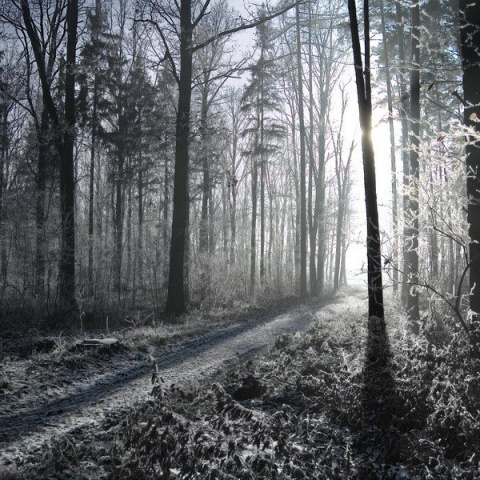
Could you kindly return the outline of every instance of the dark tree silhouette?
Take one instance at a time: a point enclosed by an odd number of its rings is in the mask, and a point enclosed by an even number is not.
[[[55,130],[55,145],[60,158],[60,194],[62,234],[60,266],[59,271],[59,284],[60,300],[62,307],[72,311],[77,309],[75,293],[75,210],[74,147],[75,109],[75,71],[78,13],[78,0],[69,0],[67,4],[66,25],[67,37],[65,85],[64,117],[65,121],[65,128],[61,123],[61,114],[58,107],[54,102],[46,68],[44,52],[32,17],[28,0],[22,0],[21,4],[22,16],[26,32],[30,41],[34,55],[42,88],[43,100]]]
[[[348,0],[348,5],[352,42],[360,121],[362,133],[362,146],[366,210],[368,282],[369,316],[375,316],[383,319],[384,315],[380,237],[376,191],[376,186],[374,152],[371,135],[372,125],[372,111],[370,73],[370,36],[368,6],[368,0],[365,1],[364,16],[365,25],[364,29],[365,45],[365,67],[363,66],[355,0]]]
[[[464,116],[464,124],[473,131],[468,137],[466,151],[468,208],[470,271],[470,285],[471,289],[470,306],[473,313],[472,326],[474,330],[475,343],[479,344],[480,338],[480,139],[480,32],[480,3],[466,0],[460,0],[461,47],[463,66]]]
[[[179,92],[176,123],[175,167],[174,177],[173,214],[166,313],[179,315],[185,312],[187,307],[186,282],[186,259],[188,236],[189,214],[189,191],[188,187],[189,169],[189,147],[193,56],[195,52],[203,48],[219,38],[231,35],[237,32],[255,27],[282,14],[295,7],[294,3],[250,23],[243,23],[238,26],[218,33],[195,45],[193,43],[193,33],[195,28],[206,14],[210,4],[209,0],[205,1],[196,18],[192,20],[192,0],[182,0],[179,4],[179,23],[180,57],[179,74],[160,26],[155,24],[161,35],[166,47],[165,59],[169,60],[177,80]]]

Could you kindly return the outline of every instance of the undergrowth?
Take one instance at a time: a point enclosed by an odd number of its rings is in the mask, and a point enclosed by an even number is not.
[[[287,335],[279,337],[268,355],[224,373],[212,384],[185,389],[165,385],[152,361],[152,400],[122,419],[103,466],[102,478],[119,479],[359,479],[394,478],[445,479],[480,479],[480,391],[479,360],[471,358],[468,346],[460,335],[452,334],[447,342],[434,343],[423,334],[415,338],[408,336],[404,317],[392,311],[387,312],[387,338],[370,326],[367,332],[367,319],[356,312],[349,311],[335,318],[321,317],[311,331],[303,335]],[[66,467],[64,458],[73,458],[78,466],[95,456],[86,448],[70,452],[75,442],[68,443],[63,455],[43,464],[42,474],[53,474]],[[370,348],[372,344],[383,342],[382,358]],[[90,478],[77,473],[75,478]]]

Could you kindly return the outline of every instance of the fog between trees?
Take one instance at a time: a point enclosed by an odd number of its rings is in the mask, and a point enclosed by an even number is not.
[[[371,2],[368,15],[352,2],[333,2],[268,3],[262,8],[250,5],[239,14],[228,1],[117,1],[21,0],[1,3],[1,38],[0,264],[2,308],[50,313],[62,311],[65,324],[77,325],[87,317],[115,310],[121,314],[137,310],[179,314],[193,308],[235,307],[259,297],[286,296],[316,297],[347,282],[349,251],[364,220],[355,207],[362,150],[365,168],[367,223],[370,313],[382,317],[381,281],[402,300],[417,332],[427,309],[445,308],[474,344],[476,317],[468,318],[469,303],[477,311],[477,195],[478,84],[476,6],[461,5],[459,12],[451,2]],[[388,175],[377,176],[376,183],[389,185],[389,198],[380,205],[388,215],[379,226],[372,211],[378,207],[372,186],[374,159],[369,148],[372,109],[388,126],[388,153],[377,147],[377,164],[390,165]],[[242,48],[239,32],[251,31],[253,47]],[[351,135],[357,125],[363,136]]]

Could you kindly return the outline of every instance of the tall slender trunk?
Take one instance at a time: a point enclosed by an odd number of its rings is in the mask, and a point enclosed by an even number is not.
[[[272,265],[273,260],[272,257],[275,239],[276,239],[275,231],[273,223],[274,221],[274,194],[272,191],[272,187],[269,190],[269,238],[267,256],[267,277],[270,281],[273,278],[272,273],[273,263]]]
[[[124,161],[123,154],[119,152],[118,159],[118,166],[117,177],[115,181],[115,210],[114,223],[115,243],[114,266],[114,289],[120,293],[122,282],[122,263],[123,241],[123,224],[124,216],[123,212],[124,208],[123,201]]]
[[[208,236],[209,240],[208,245],[208,253],[210,257],[214,254],[216,246],[214,231],[215,225],[214,219],[215,207],[215,203],[214,192],[211,184],[209,191],[208,200],[208,211],[209,209],[208,218],[208,228],[209,232]]]
[[[410,167],[408,153],[409,127],[408,114],[409,114],[408,103],[409,95],[407,91],[405,78],[406,74],[406,63],[404,25],[404,13],[401,1],[395,2],[396,14],[396,22],[398,26],[397,39],[399,54],[399,71],[400,93],[401,139],[402,151],[401,149],[403,172],[403,241],[402,248],[403,252],[402,285],[401,294],[402,302],[406,307],[409,288],[405,254],[407,248],[408,228],[409,194],[408,196],[410,181]]]
[[[300,16],[300,8],[298,4],[296,6],[296,31],[297,53],[298,97],[298,107],[300,138],[300,169],[299,173],[300,187],[300,295],[303,299],[308,296],[307,285],[307,221],[306,188],[306,163],[305,140],[304,110],[302,58],[301,53]]]
[[[141,169],[139,169],[138,176],[138,182],[137,186],[138,192],[138,256],[138,286],[142,292],[145,285],[144,276],[144,209],[144,205],[143,174]]]
[[[69,0],[67,7],[67,38],[65,92],[65,121],[66,125],[63,138],[63,157],[60,164],[60,186],[62,229],[62,248],[60,264],[60,283],[59,288],[61,301],[64,307],[74,310],[78,310],[75,294],[75,193],[74,160],[75,110],[75,72],[78,14],[78,0]]]
[[[132,239],[133,235],[132,228],[133,206],[132,195],[132,185],[129,181],[127,192],[127,204],[126,227],[126,259],[125,286],[125,290],[127,290],[132,278],[132,267],[135,268],[132,261]],[[133,283],[132,288],[134,292],[135,286]],[[131,166],[129,165],[128,169],[130,170]]]
[[[313,67],[312,34],[312,2],[308,3],[308,23],[309,27],[308,36],[308,54],[309,76],[309,137],[308,141],[309,163],[309,193],[308,208],[309,230],[310,251],[309,252],[309,268],[310,290],[314,296],[317,291],[316,249],[318,225],[318,220],[314,212],[313,200],[315,160],[314,149],[314,104]]]
[[[390,142],[391,178],[392,200],[392,226],[393,234],[391,263],[393,270],[393,290],[396,294],[398,288],[398,208],[397,177],[395,142],[395,136],[393,112],[393,105],[392,86],[390,70],[390,63],[387,46],[387,37],[385,21],[384,5],[384,1],[380,0],[380,7],[381,23],[385,70],[386,78],[388,115]]]
[[[255,291],[256,277],[256,235],[257,213],[257,194],[258,172],[258,167],[255,155],[252,160],[252,210],[251,223],[250,246],[250,292],[252,295]]]
[[[236,229],[237,229],[236,220],[237,196],[237,189],[236,187],[237,181],[234,175],[235,169],[236,149],[234,148],[232,159],[232,172],[230,181],[229,185],[230,185],[231,198],[230,211],[231,235],[230,242],[230,262],[232,266],[235,265],[236,258],[235,254],[236,238],[237,234]]]
[[[163,267],[163,273],[165,281],[168,277],[168,264],[166,261],[166,252],[168,251],[169,239],[169,207],[170,199],[169,190],[170,176],[168,162],[167,158],[165,158],[164,173],[164,197],[162,213],[163,226],[162,239],[162,247],[163,253],[161,256],[161,260]],[[158,262],[160,253],[160,249],[158,249],[157,254],[157,262]]]
[[[44,290],[45,274],[45,232],[44,228],[45,218],[46,188],[46,180],[48,156],[48,152],[49,116],[44,104],[40,123],[40,128],[38,134],[38,152],[37,175],[36,222],[36,239],[35,262],[35,290],[38,295],[42,294]]]
[[[339,199],[337,221],[336,235],[335,256],[334,281],[334,290],[338,290],[340,283],[340,271],[342,254],[343,232],[344,208],[344,200],[340,195]]]
[[[223,253],[222,258],[227,266],[229,262],[229,228],[228,230],[230,212],[228,202],[229,199],[227,183],[228,183],[228,176],[225,175],[222,184],[222,190],[221,194],[222,204],[222,227]]]
[[[384,319],[380,234],[376,193],[376,186],[374,152],[371,135],[372,125],[372,114],[370,68],[370,45],[369,12],[368,0],[364,0],[364,18],[365,70],[363,67],[355,0],[348,0],[348,6],[352,39],[352,43],[359,110],[360,122],[362,130],[362,146],[366,210],[367,246],[369,315]]]
[[[419,159],[420,137],[420,45],[419,41],[420,35],[420,9],[418,0],[412,0],[411,10],[412,20],[412,59],[410,85],[410,128],[411,132],[410,139],[410,173],[408,221],[405,258],[406,264],[405,269],[408,276],[408,282],[414,286],[409,287],[407,298],[407,312],[412,324],[413,333],[419,334],[418,322],[420,318],[418,292],[418,288],[414,287],[419,283],[418,273],[419,263],[418,255],[419,217],[419,205],[418,201],[419,191]]]
[[[260,162],[260,264],[259,268],[260,278],[260,283],[262,287],[265,285],[265,214],[266,210],[265,205],[265,193],[266,171],[266,157],[263,151],[263,140],[261,141],[262,147],[262,152]],[[263,121],[263,107],[262,110],[261,135],[263,139],[263,132],[264,128]]]
[[[6,244],[6,240],[4,204],[4,189],[6,176],[5,171],[8,154],[8,146],[9,142],[8,131],[8,110],[4,103],[1,115],[2,115],[2,122],[0,142],[0,278],[4,283],[7,279],[8,267]]]
[[[326,129],[326,123],[324,118],[320,118],[320,127],[318,143],[318,163],[316,187],[315,219],[318,223],[318,244],[317,267],[317,294],[323,293],[325,286],[325,263],[326,259],[325,248],[326,243],[325,206],[326,202],[325,183],[325,174],[326,170],[325,165],[326,157],[325,153]]]
[[[95,168],[96,154],[97,130],[98,114],[97,116],[98,96],[99,80],[97,72],[95,73],[94,80],[93,98],[92,121],[90,155],[89,178],[89,194],[88,227],[88,278],[90,293],[94,293],[94,277],[93,273],[94,257],[94,222],[95,196]]]
[[[260,72],[260,91],[259,114],[260,138],[260,266],[259,264],[260,283],[263,288],[265,281],[265,192],[266,162],[267,160],[265,150],[265,119],[264,100],[265,94],[264,87],[264,69],[262,68]],[[261,57],[260,61],[261,65],[265,65],[264,58],[264,39],[262,39],[261,52]]]
[[[200,128],[201,134],[203,179],[202,188],[202,198],[201,215],[199,233],[199,250],[201,258],[202,269],[201,274],[200,288],[202,300],[206,299],[210,290],[210,257],[209,259],[210,231],[209,224],[210,220],[209,215],[209,206],[211,186],[209,161],[207,143],[208,139],[207,128],[208,96],[208,89],[205,84],[202,93]]]

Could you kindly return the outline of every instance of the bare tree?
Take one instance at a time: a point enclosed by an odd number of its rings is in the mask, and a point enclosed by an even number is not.
[[[360,121],[362,132],[362,145],[366,210],[367,246],[368,281],[369,315],[384,319],[382,275],[381,252],[380,236],[376,190],[375,165],[373,145],[371,136],[372,124],[372,110],[370,72],[370,37],[368,0],[364,3],[364,18],[365,66],[363,65],[355,0],[348,0],[348,4],[353,54]]]
[[[177,315],[184,313],[187,307],[186,262],[188,243],[189,205],[189,153],[191,102],[193,70],[193,54],[220,38],[229,36],[237,32],[255,27],[286,12],[296,5],[289,5],[273,13],[247,23],[241,21],[239,25],[227,28],[196,44],[193,41],[193,32],[208,12],[211,2],[207,0],[194,9],[193,0],[182,0],[174,5],[167,6],[161,3],[151,3],[151,16],[140,20],[151,24],[161,37],[165,49],[164,60],[168,61],[178,84],[178,100],[176,124],[175,166],[174,177],[173,212],[167,301],[166,312]],[[162,26],[162,22],[168,25],[168,29],[175,25],[173,29],[178,34],[179,46],[179,58],[177,63],[174,58],[174,51],[167,38],[166,31]]]
[[[59,106],[55,104],[48,76],[47,67],[41,41],[38,34],[38,29],[32,16],[28,0],[22,0],[20,4],[24,26],[31,44],[40,79],[45,105],[55,130],[55,145],[61,159],[60,168],[60,188],[62,231],[61,254],[59,274],[59,288],[61,305],[68,309],[77,310],[75,291],[75,189],[74,170],[74,139],[75,117],[75,71],[78,13],[78,0],[69,0],[67,4],[66,23],[67,38],[66,55],[64,117],[66,125],[63,129],[61,122],[62,115]]]

